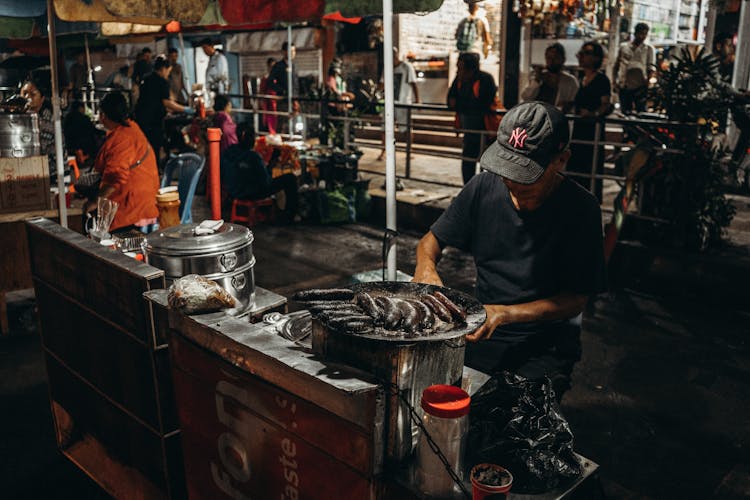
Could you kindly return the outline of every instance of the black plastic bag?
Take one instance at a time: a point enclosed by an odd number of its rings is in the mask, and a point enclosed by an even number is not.
[[[573,451],[573,435],[555,400],[555,393],[548,378],[533,381],[506,371],[486,382],[472,398],[470,413],[470,428],[467,443],[468,466],[488,462],[503,466],[513,474],[513,491],[519,493],[539,493],[549,491],[572,481],[581,474],[581,466]]]

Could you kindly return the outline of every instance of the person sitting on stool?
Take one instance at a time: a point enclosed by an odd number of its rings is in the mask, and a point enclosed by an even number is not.
[[[296,175],[289,173],[272,179],[270,171],[259,154],[253,150],[255,139],[255,132],[251,124],[243,123],[237,125],[237,134],[239,142],[228,147],[221,157],[220,166],[222,187],[232,199],[247,200],[257,200],[265,198],[280,191],[284,192],[286,203],[284,210],[285,217],[287,222],[296,222],[300,220],[297,210],[298,205],[297,180]]]

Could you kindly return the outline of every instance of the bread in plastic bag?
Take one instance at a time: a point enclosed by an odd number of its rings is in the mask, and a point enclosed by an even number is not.
[[[216,282],[196,274],[191,274],[178,279],[170,286],[168,293],[168,303],[171,308],[178,309],[187,314],[216,312],[223,309],[236,307],[238,304],[235,298]]]

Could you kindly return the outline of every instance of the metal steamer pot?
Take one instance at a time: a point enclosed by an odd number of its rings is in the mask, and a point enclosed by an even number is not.
[[[40,155],[41,147],[40,147],[38,114],[34,113],[0,113],[0,157],[15,158],[20,158]]]
[[[253,235],[249,229],[243,226],[225,223],[212,234],[196,235],[194,230],[199,224],[185,224],[171,227],[151,234],[144,240],[144,253],[149,264],[164,271],[168,286],[175,280],[188,274],[198,274],[217,282],[240,302],[240,307],[226,311],[233,315],[241,315],[252,307],[255,297],[254,268],[255,260],[252,249]]]
[[[409,419],[410,407],[419,409],[423,390],[433,384],[448,384],[457,385],[461,383],[464,361],[465,335],[472,333],[486,321],[486,313],[484,307],[477,299],[465,293],[445,287],[418,283],[396,282],[373,282],[356,284],[351,287],[354,292],[366,292],[373,296],[383,295],[408,299],[440,291],[467,313],[466,321],[430,335],[413,337],[384,335],[377,329],[370,334],[355,334],[327,329],[320,321],[312,320],[312,350],[324,358],[341,362],[368,372],[387,387],[385,455],[388,460],[397,463],[409,457],[413,451],[418,437],[418,429]]]

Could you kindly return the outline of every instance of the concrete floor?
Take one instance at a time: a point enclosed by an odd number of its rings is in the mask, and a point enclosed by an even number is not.
[[[645,279],[591,301],[585,315],[582,336],[582,357],[574,371],[572,389],[566,393],[561,404],[575,434],[577,451],[600,464],[602,485],[607,498],[710,498],[723,499],[750,498],[750,347],[748,343],[750,304],[747,300],[728,301],[710,300],[707,292],[687,293],[682,281],[660,277]],[[56,499],[105,497],[94,484],[56,452],[34,313],[33,294],[21,293],[11,295],[12,336],[0,338],[0,479],[2,498]],[[320,226],[304,225],[255,227],[256,283],[286,296],[301,288],[344,285],[352,274],[380,267],[382,232],[369,225]],[[473,289],[474,271],[469,257],[449,249],[439,267],[447,285],[467,291]],[[414,269],[414,249],[419,235],[406,233],[399,238],[399,268],[409,274]],[[732,289],[747,297],[738,274]],[[749,218],[742,216],[739,223],[745,224]],[[735,227],[740,236],[748,234]]]

